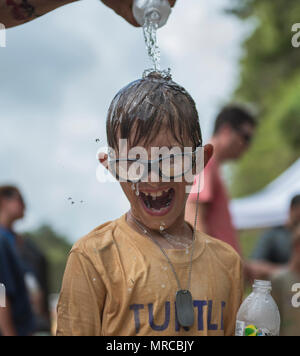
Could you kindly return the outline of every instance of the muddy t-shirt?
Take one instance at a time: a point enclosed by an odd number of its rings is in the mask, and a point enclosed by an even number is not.
[[[75,244],[70,254],[66,269],[58,307],[58,335],[141,336],[171,336],[234,335],[236,315],[242,300],[242,272],[240,256],[228,245],[199,232],[196,236],[191,282],[195,319],[194,325],[188,329],[180,327],[176,315],[176,306],[175,302],[178,285],[166,258],[156,244],[146,237],[136,232],[127,224],[125,215],[117,221],[105,224],[96,229],[87,236]],[[173,264],[183,289],[187,288],[191,254],[184,250],[165,250]]]

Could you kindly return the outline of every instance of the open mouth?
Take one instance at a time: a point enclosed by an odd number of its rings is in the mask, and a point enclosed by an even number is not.
[[[175,190],[172,188],[166,190],[153,192],[140,192],[140,198],[145,209],[150,215],[158,216],[162,216],[168,214],[172,208],[173,204],[175,195]]]

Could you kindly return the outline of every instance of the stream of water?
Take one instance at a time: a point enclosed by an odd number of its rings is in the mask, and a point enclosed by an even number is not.
[[[159,73],[163,76],[161,77],[170,78],[171,76],[171,69],[169,68],[166,70],[161,70],[160,62],[161,58],[161,53],[157,40],[157,36],[158,24],[154,22],[153,22],[148,19],[143,27],[144,37],[148,54],[153,66],[153,67],[144,71],[143,77],[145,77],[151,73],[151,72],[155,72]]]

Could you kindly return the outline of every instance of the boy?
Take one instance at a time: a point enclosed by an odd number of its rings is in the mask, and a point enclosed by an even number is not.
[[[58,335],[141,336],[164,336],[233,335],[236,315],[242,299],[242,280],[240,256],[228,245],[197,231],[184,220],[189,183],[184,180],[180,182],[176,179],[182,174],[175,165],[171,162],[168,183],[163,163],[153,166],[146,162],[143,176],[150,179],[139,182],[130,171],[133,161],[127,158],[128,172],[121,165],[124,160],[119,140],[128,140],[128,149],[138,146],[149,153],[155,147],[181,148],[192,147],[190,158],[190,169],[195,168],[194,154],[202,145],[201,131],[195,103],[188,93],[169,78],[163,78],[156,72],[146,77],[130,84],[118,93],[110,107],[107,120],[107,134],[109,147],[116,151],[117,158],[108,165],[106,154],[100,156],[101,163],[110,169],[120,181],[121,186],[131,205],[131,210],[119,220],[102,225],[74,245],[70,254],[64,278],[58,309]],[[205,164],[209,161],[214,149],[208,144],[204,149]],[[175,155],[163,158],[173,162]]]

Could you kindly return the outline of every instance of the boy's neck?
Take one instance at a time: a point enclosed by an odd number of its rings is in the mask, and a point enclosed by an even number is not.
[[[184,217],[180,217],[173,225],[166,230],[169,235],[174,237],[174,239],[185,242],[189,241],[191,243],[193,239],[193,230],[190,225],[185,222]],[[152,239],[158,242],[165,248],[173,248],[173,246],[168,246],[168,243],[163,244],[165,239],[162,234],[158,231],[154,231],[149,229],[147,229],[150,234]],[[141,233],[139,226],[135,222],[136,218],[132,214],[130,210],[127,214],[127,222],[136,232]]]

